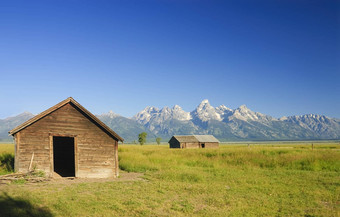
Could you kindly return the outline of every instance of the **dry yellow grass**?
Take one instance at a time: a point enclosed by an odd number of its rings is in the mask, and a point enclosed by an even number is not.
[[[14,144],[12,144],[0,143],[0,154],[3,153],[14,153]]]

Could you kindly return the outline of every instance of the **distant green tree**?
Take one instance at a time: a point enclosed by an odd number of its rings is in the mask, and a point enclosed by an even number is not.
[[[138,140],[141,146],[142,145],[146,143],[146,141],[147,133],[145,132],[143,132],[138,135]]]
[[[137,141],[135,140],[132,142],[135,144],[137,144]]]
[[[157,144],[160,145],[162,138],[158,137],[156,139]]]

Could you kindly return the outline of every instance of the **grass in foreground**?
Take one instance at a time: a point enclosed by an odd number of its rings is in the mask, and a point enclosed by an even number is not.
[[[14,145],[12,144],[0,144],[0,175],[8,174],[13,172],[14,164]]]
[[[248,147],[243,144],[228,146],[222,146],[218,149],[174,150],[164,146],[147,145],[143,146],[131,145],[121,145],[119,149],[120,168],[127,171],[144,173],[146,181],[126,182],[84,183],[68,185],[56,184],[30,186],[15,184],[0,187],[8,195],[0,197],[0,207],[4,198],[9,197],[14,200],[22,200],[28,202],[37,209],[58,216],[111,216],[116,215],[129,216],[133,215],[144,216],[154,215],[158,216],[181,215],[216,216],[340,216],[340,146],[336,144],[315,144],[313,151],[309,145],[290,146],[286,144],[278,146],[269,145]]]

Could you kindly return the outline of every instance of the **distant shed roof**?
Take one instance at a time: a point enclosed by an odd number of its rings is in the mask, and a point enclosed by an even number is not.
[[[188,136],[180,135],[174,135],[176,136],[172,136],[180,142],[200,142],[192,135],[186,135]]]
[[[219,140],[218,140],[212,135],[174,135],[173,137],[179,141],[180,142],[212,142],[218,142],[219,144]]]
[[[219,140],[218,140],[212,135],[194,135],[195,138],[200,142],[218,142],[219,144]]]

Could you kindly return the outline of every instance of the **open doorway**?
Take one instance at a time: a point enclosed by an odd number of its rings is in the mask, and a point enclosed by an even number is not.
[[[74,177],[75,175],[75,159],[74,142],[74,138],[72,137],[66,137],[54,136],[53,139],[53,156],[54,172],[58,173],[60,176],[65,177]]]
[[[205,143],[202,143],[201,146],[201,148],[205,148]]]

